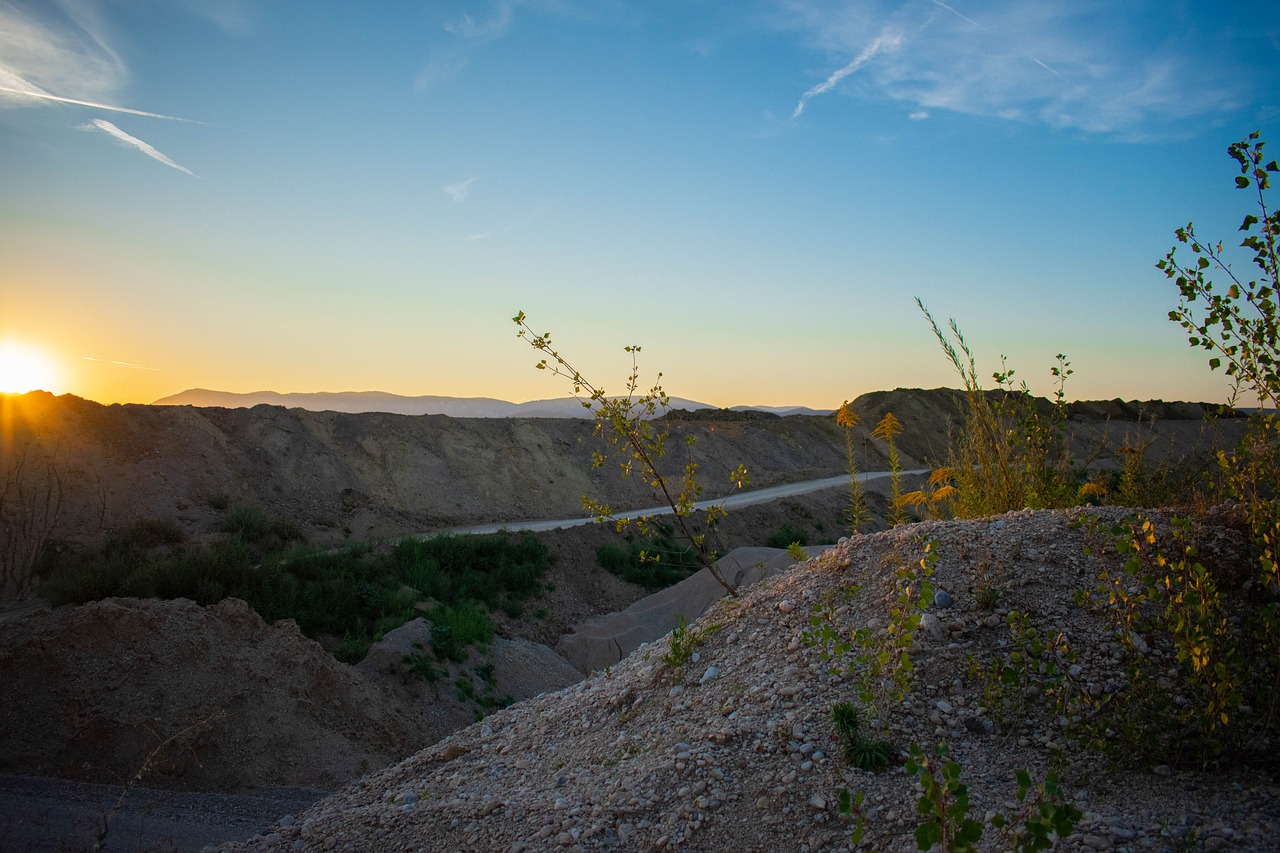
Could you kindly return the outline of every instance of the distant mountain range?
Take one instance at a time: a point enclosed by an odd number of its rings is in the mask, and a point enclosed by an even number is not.
[[[269,405],[318,411],[353,413],[378,412],[413,415],[438,414],[453,417],[492,418],[510,417],[579,418],[588,416],[581,402],[571,397],[515,403],[487,397],[407,396],[375,391],[354,392],[283,393],[268,391],[238,393],[197,389],[192,389],[154,401],[153,405],[181,405],[201,407],[247,408],[259,405]],[[825,415],[833,411],[797,406],[734,406],[735,411],[761,411],[781,415]],[[715,409],[713,405],[673,396],[670,400],[671,408],[684,410]]]

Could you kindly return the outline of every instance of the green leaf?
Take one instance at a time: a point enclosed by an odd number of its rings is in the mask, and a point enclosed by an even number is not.
[[[1250,187],[1250,182],[1248,178],[1244,176],[1240,176],[1235,179],[1236,187],[1242,189]]]
[[[940,826],[936,820],[929,820],[917,827],[915,834],[915,838],[919,851],[927,851],[942,840],[942,834]]]

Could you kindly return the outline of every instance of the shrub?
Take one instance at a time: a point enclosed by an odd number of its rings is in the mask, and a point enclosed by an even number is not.
[[[963,431],[950,449],[949,472],[956,488],[951,501],[957,517],[980,517],[1028,507],[1043,508],[1070,506],[1077,502],[1078,490],[1065,434],[1066,414],[1065,380],[1073,373],[1064,355],[1057,355],[1057,365],[1049,371],[1058,384],[1051,402],[1046,404],[1032,396],[1025,382],[1014,386],[1015,371],[1002,364],[1002,370],[992,374],[998,390],[987,392],[979,380],[974,356],[954,319],[948,322],[949,333],[943,331],[919,298],[915,299],[947,357],[963,381],[966,403]]]
[[[474,645],[487,646],[494,637],[495,627],[487,612],[479,603],[472,600],[465,600],[452,605],[438,605],[430,610],[428,617],[432,623],[431,634],[431,646],[437,657],[458,662],[466,661],[468,647]]]
[[[596,550],[597,563],[604,569],[628,582],[636,584],[651,592],[665,588],[686,578],[700,569],[702,565],[696,553],[690,548],[674,542],[670,526],[655,524],[652,529],[656,537],[642,540],[628,534],[624,545],[613,542],[605,542]]]
[[[808,534],[805,530],[795,528],[788,522],[784,522],[781,527],[766,540],[766,547],[785,549],[794,542],[803,545],[808,544]]]
[[[1221,241],[1214,246],[1199,239],[1192,222],[1174,232],[1179,243],[1189,246],[1196,258],[1193,264],[1185,265],[1175,257],[1176,246],[1157,265],[1179,288],[1179,305],[1169,312],[1169,319],[1186,329],[1190,346],[1212,352],[1208,365],[1215,371],[1226,362],[1226,374],[1233,378],[1234,400],[1242,385],[1255,394],[1259,406],[1275,409],[1280,401],[1280,314],[1277,310],[1277,287],[1280,283],[1280,251],[1276,248],[1280,232],[1280,212],[1268,209],[1266,193],[1269,188],[1270,174],[1280,170],[1275,159],[1262,166],[1264,144],[1256,130],[1244,140],[1230,145],[1227,152],[1237,162],[1241,174],[1235,180],[1237,189],[1254,190],[1256,211],[1246,214],[1239,229],[1246,234],[1241,246],[1253,252],[1253,264],[1263,272],[1260,279],[1245,281],[1238,277],[1226,259]],[[1205,275],[1215,267],[1231,281],[1225,291],[1217,290],[1214,282]]]
[[[451,657],[464,656],[467,645],[493,636],[487,611],[499,608],[515,619],[523,610],[522,602],[541,591],[541,578],[550,562],[549,552],[535,536],[440,537],[425,541],[405,539],[389,552],[375,552],[368,544],[354,544],[331,552],[299,547],[286,552],[265,553],[250,539],[257,535],[278,536],[282,527],[256,510],[236,512],[235,529],[221,542],[184,549],[175,546],[160,553],[138,544],[173,537],[170,525],[148,522],[131,526],[96,552],[69,552],[50,564],[40,592],[53,604],[76,603],[117,595],[191,599],[207,606],[229,596],[245,599],[267,622],[292,617],[310,638],[337,638],[334,655],[349,662],[361,660],[375,635],[397,627],[414,616],[414,601],[432,598],[444,608],[448,636],[441,645]]]

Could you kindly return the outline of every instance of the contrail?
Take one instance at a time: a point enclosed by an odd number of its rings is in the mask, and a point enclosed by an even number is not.
[[[964,21],[986,32],[992,32],[989,28],[966,16],[940,0],[930,0],[937,6],[949,12]],[[1026,53],[1020,53],[1024,58],[1038,65],[1047,71],[1065,81],[1066,79],[1062,74],[1042,61],[1031,55]]]
[[[120,361],[109,361],[95,357],[85,356],[81,356],[81,359],[96,362],[105,363],[117,366],[133,369],[152,371],[160,371],[163,369],[147,367]]]
[[[858,70],[864,64],[884,49],[896,49],[901,43],[902,38],[900,34],[890,34],[886,31],[881,33],[872,44],[845,66],[831,74],[828,79],[803,93],[793,112],[792,119],[798,118],[803,111],[808,100],[818,95],[826,93],[836,86],[841,80]]]
[[[196,124],[206,124],[195,120],[114,106],[88,101],[57,96],[41,91],[33,91],[4,86],[0,86],[0,91],[58,102],[152,118]]]
[[[127,133],[110,122],[100,119],[94,119],[88,127],[95,127],[111,135],[121,142],[162,163],[163,164],[194,177],[199,177],[192,171],[172,160],[147,143]]]
[[[952,7],[938,0],[931,0],[935,5],[940,7],[967,22],[984,30],[988,29],[970,18],[964,15]]]

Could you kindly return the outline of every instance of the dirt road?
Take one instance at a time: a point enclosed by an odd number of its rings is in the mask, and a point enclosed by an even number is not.
[[[177,850],[186,853],[231,840],[243,840],[267,829],[285,815],[298,814],[330,792],[310,789],[271,789],[252,796],[212,793],[199,794],[140,788],[132,789],[117,809],[123,787],[12,775],[0,775],[0,847],[9,853],[42,853],[48,851],[92,850],[108,816],[105,851]]]

